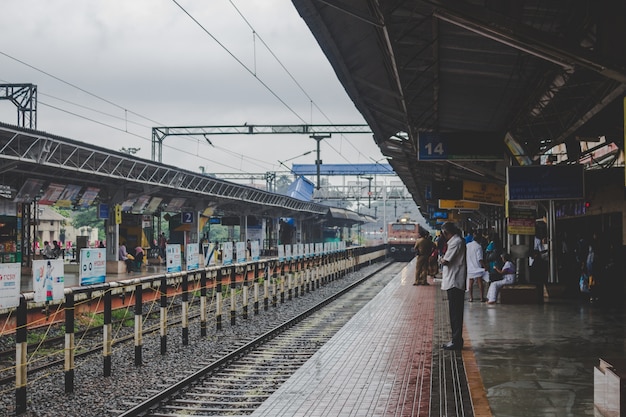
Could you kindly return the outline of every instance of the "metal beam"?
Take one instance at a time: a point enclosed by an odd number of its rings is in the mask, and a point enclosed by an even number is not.
[[[329,208],[316,203],[308,202],[207,176],[158,163],[133,157],[125,153],[113,151],[39,132],[32,132],[0,126],[0,165],[15,163],[20,165],[15,171],[36,176],[51,177],[51,181],[60,181],[91,184],[95,182],[107,184],[132,183],[139,185],[159,187],[162,195],[187,193],[189,198],[202,197],[214,198],[220,201],[234,201],[257,205],[263,207],[267,206],[324,215]]]
[[[332,124],[310,125],[306,124],[294,125],[253,125],[245,124],[243,125],[192,126],[152,127],[152,160],[162,162],[162,144],[166,137],[171,136],[202,136],[210,143],[207,136],[216,135],[239,135],[262,134],[296,134],[317,135],[344,134],[362,134],[373,133],[367,124]]]

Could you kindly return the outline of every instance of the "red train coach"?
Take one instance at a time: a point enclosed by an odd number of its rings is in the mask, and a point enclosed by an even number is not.
[[[390,256],[396,260],[408,261],[414,257],[413,248],[417,237],[418,223],[405,218],[401,218],[394,222],[388,224],[388,229],[387,233],[388,241],[388,249]]]

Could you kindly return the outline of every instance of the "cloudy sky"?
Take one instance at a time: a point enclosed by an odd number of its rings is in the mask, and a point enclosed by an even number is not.
[[[33,83],[39,88],[37,129],[116,150],[132,147],[140,148],[137,156],[151,159],[151,128],[155,126],[241,125],[246,124],[363,124],[363,119],[347,96],[309,30],[289,0],[44,0],[2,0],[3,35],[0,39],[0,83]],[[212,136],[213,148],[201,137],[169,137],[164,141],[163,162],[196,171],[202,166],[207,172],[254,173],[282,170],[278,161],[292,160],[287,163],[315,163],[315,154],[297,157],[315,148],[315,141],[304,135]],[[323,163],[369,163],[383,158],[370,135],[336,135],[321,144]],[[6,100],[0,100],[0,121],[16,124],[17,114],[15,106]]]

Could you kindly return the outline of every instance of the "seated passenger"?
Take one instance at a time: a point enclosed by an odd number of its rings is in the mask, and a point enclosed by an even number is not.
[[[125,244],[122,242],[119,247],[119,254],[118,259],[125,262],[126,266],[126,269],[127,273],[133,272],[132,271],[132,266],[134,258],[134,257],[129,256]]]
[[[489,287],[487,295],[487,304],[495,304],[500,290],[504,285],[511,284],[515,283],[515,274],[516,276],[515,266],[512,261],[510,254],[506,253],[502,253],[501,257],[504,264],[502,268],[495,267],[494,270],[502,275],[503,279],[498,281],[492,282]]]
[[[138,245],[135,249],[135,258],[134,262],[135,270],[140,271],[143,263],[144,255],[144,251],[142,247]]]

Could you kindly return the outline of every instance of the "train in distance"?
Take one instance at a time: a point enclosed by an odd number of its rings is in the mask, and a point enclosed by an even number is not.
[[[414,250],[413,249],[417,238],[418,226],[419,226],[418,222],[410,220],[408,217],[401,217],[396,221],[388,224],[387,238],[388,242],[388,250],[391,257],[396,260],[401,261],[410,261],[415,255]]]

